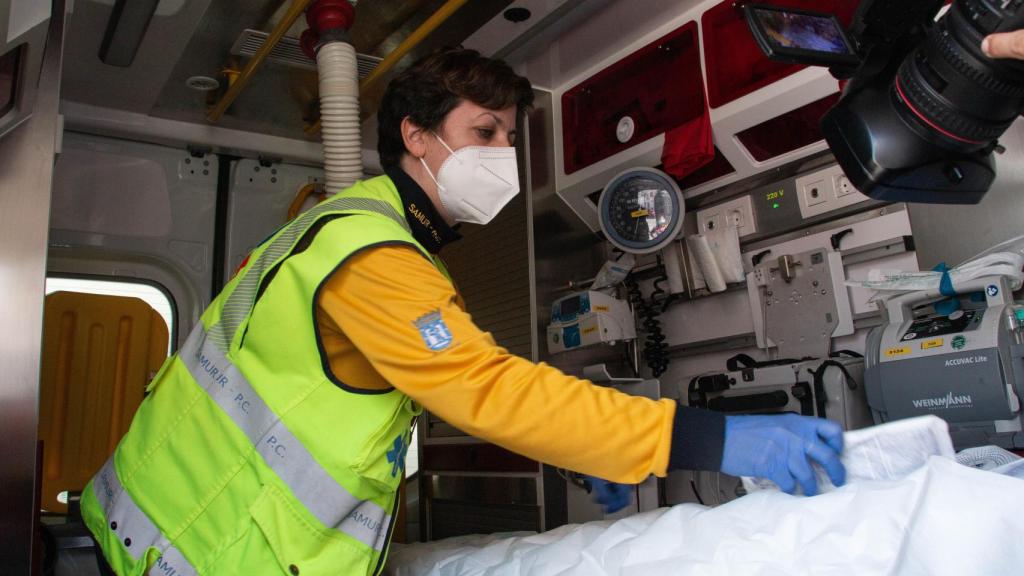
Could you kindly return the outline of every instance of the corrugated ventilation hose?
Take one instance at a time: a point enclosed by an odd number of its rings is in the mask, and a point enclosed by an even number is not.
[[[333,195],[350,186],[363,177],[361,135],[358,94],[359,94],[356,51],[348,42],[335,41],[324,44],[317,53],[319,79],[326,193]]]

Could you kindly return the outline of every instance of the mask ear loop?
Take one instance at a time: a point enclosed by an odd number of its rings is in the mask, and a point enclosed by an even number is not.
[[[431,171],[425,161],[423,157],[420,157],[419,160],[426,171],[428,175],[435,184],[440,191],[445,188],[440,184]]]
[[[428,175],[437,187],[439,199],[442,205],[450,213],[451,211],[445,200],[445,194],[447,193],[447,189],[442,185],[439,182],[435,177],[427,165],[424,159],[421,157],[419,159]]]
[[[428,174],[439,190],[445,189],[439,182],[427,165],[423,157],[420,157],[419,160]],[[448,158],[454,157],[458,159],[454,152],[440,136],[434,131],[430,129],[430,132],[449,152],[451,156]]]
[[[431,129],[431,133],[437,140],[441,142],[444,147],[448,150],[450,154],[454,156],[456,154],[455,153],[447,144],[437,133],[432,130]]]

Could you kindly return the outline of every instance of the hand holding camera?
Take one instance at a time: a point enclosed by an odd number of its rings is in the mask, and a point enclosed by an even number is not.
[[[1019,31],[993,34],[985,38],[982,45],[982,49],[985,54],[991,58],[1011,58],[1024,60],[1024,30],[1017,30]]]

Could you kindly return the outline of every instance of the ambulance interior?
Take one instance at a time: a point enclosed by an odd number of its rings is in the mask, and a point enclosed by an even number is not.
[[[735,0],[351,0],[355,20],[340,42],[353,46],[356,62],[328,70],[305,50],[320,0],[0,0],[0,31],[8,30],[0,58],[0,292],[6,296],[0,311],[0,437],[4,438],[0,564],[6,573],[95,574],[93,543],[76,517],[78,494],[112,453],[161,364],[183,344],[202,313],[249,252],[278,228],[346,182],[383,173],[376,151],[376,110],[388,79],[439,47],[461,45],[504,60],[533,83],[536,104],[521,121],[517,147],[521,192],[489,226],[462,225],[463,239],[441,253],[476,323],[512,353],[629,393],[730,413],[793,412],[838,420],[878,477],[813,498],[794,497],[719,473],[676,471],[631,488],[627,509],[606,515],[574,471],[553,468],[467,435],[427,412],[417,420],[387,574],[1021,573],[1024,551],[1013,539],[1024,527],[1024,468],[1015,464],[1024,445],[1020,397],[1024,390],[1024,307],[1018,303],[1024,248],[1024,125],[1018,119],[998,140],[994,181],[977,204],[890,201],[859,192],[824,138],[819,121],[840,99],[842,85],[826,67],[782,63],[764,56]],[[861,1],[763,0],[763,4],[828,12],[849,26]],[[339,75],[359,104],[339,111],[322,96],[325,75]],[[872,425],[892,421],[891,435],[874,435]]]

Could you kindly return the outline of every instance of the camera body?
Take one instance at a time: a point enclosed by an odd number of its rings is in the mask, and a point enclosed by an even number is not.
[[[834,77],[848,81],[838,102],[820,121],[823,135],[851,183],[868,196],[885,201],[972,204],[979,202],[995,179],[994,152],[1000,149],[997,140],[1024,109],[1024,61],[990,59],[981,52],[981,41],[989,34],[1024,27],[1024,0],[956,0],[941,18],[935,19],[944,2],[940,0],[865,0],[858,8],[851,25],[840,42],[832,36],[845,33],[836,21],[834,29],[822,20],[833,16],[752,4],[743,7],[758,43],[771,58],[829,67]]]

